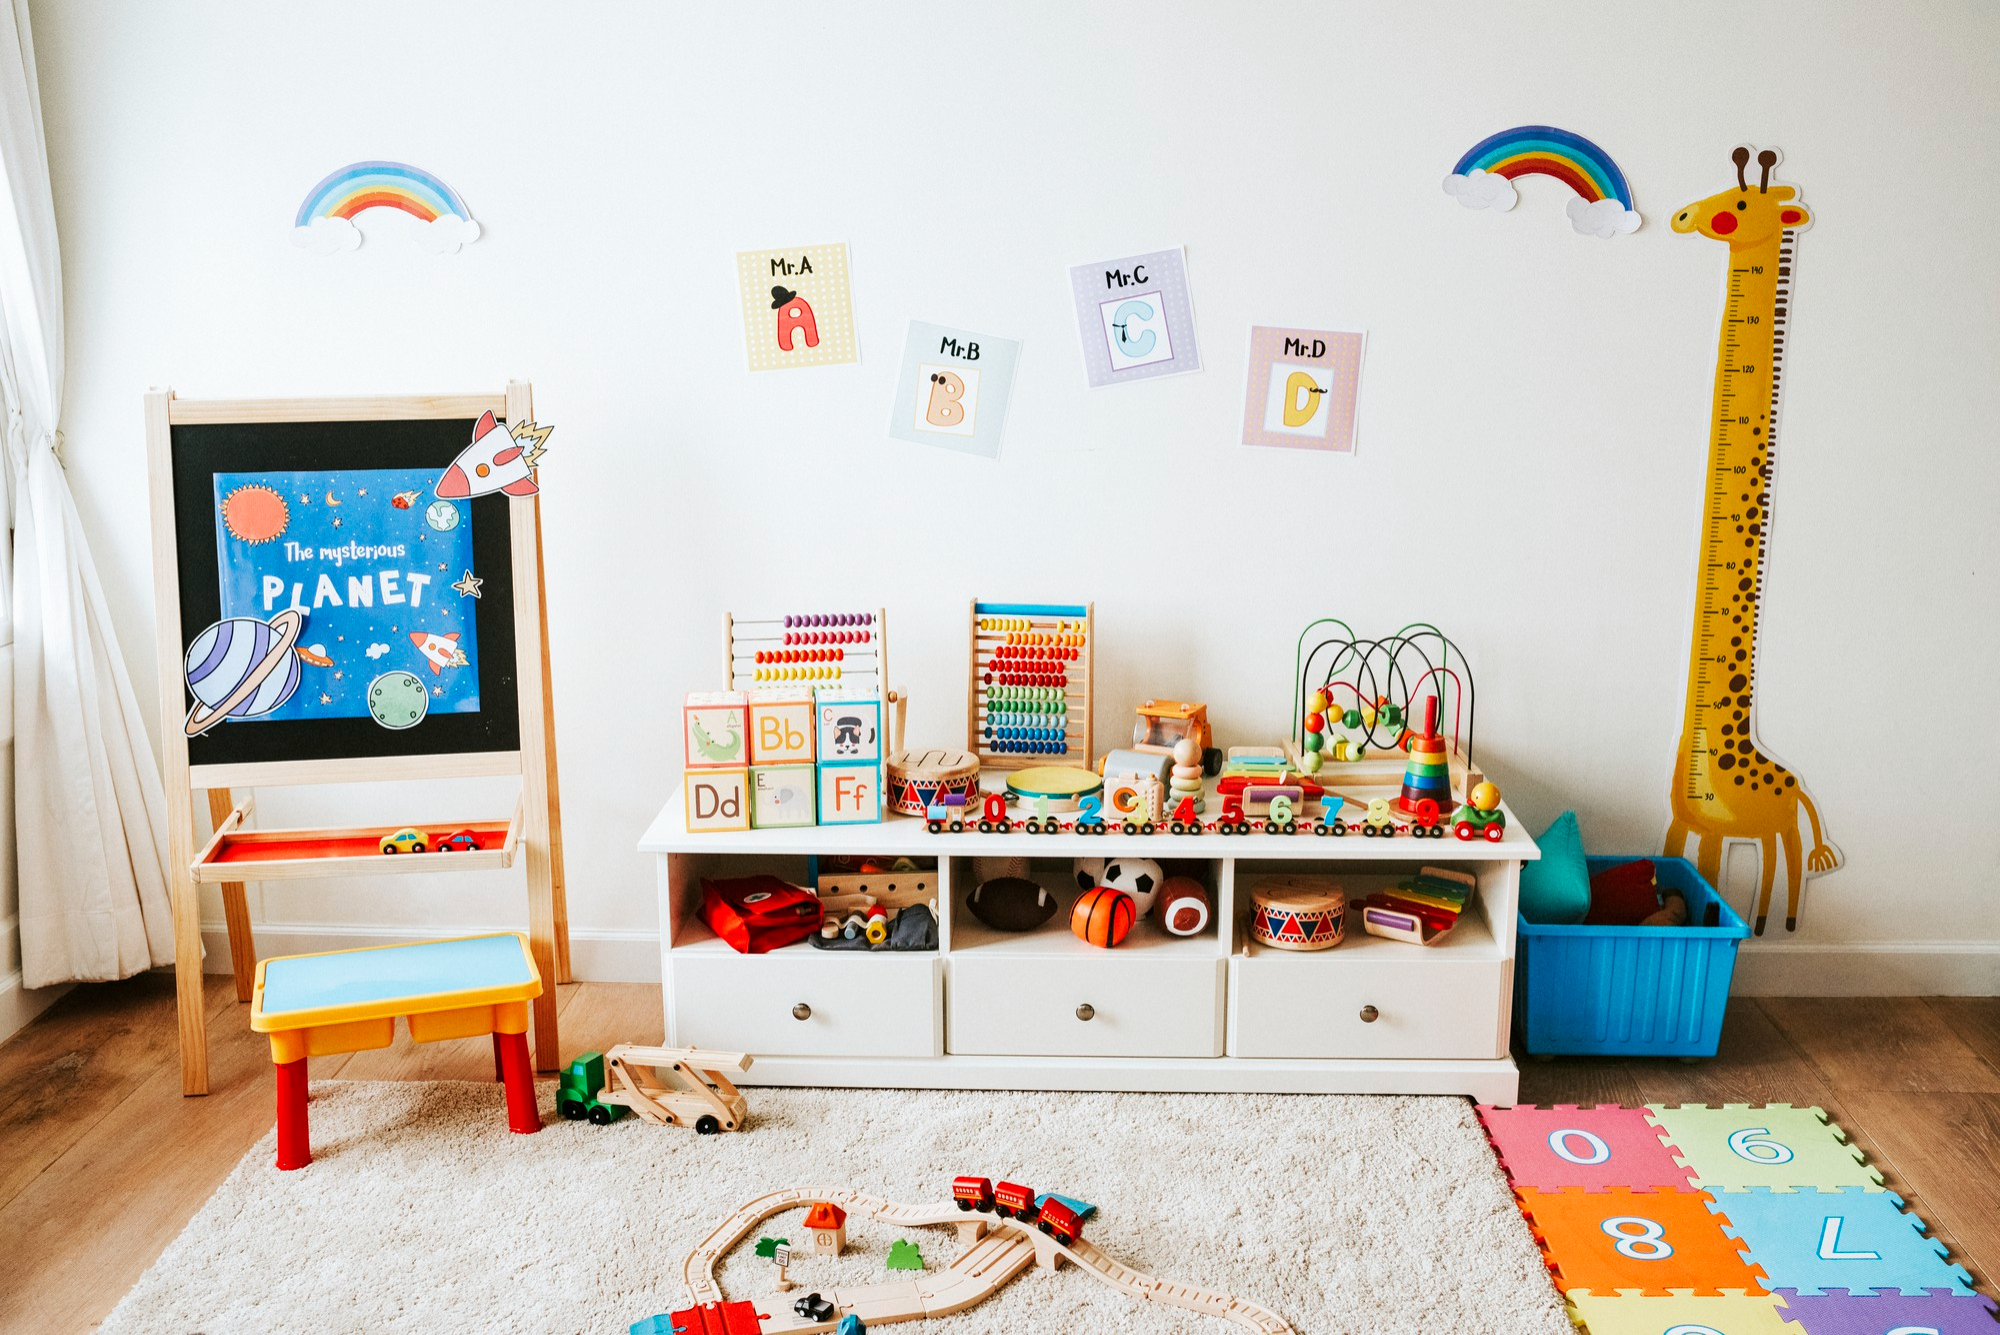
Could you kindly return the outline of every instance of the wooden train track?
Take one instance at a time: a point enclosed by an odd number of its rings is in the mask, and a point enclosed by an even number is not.
[[[1101,1282],[1139,1301],[1155,1302],[1228,1321],[1265,1335],[1294,1335],[1290,1324],[1270,1310],[1230,1295],[1158,1279],[1119,1262],[1083,1238],[1066,1245],[1021,1221],[961,1211],[953,1202],[933,1206],[900,1204],[851,1190],[806,1191],[788,1188],[755,1198],[727,1217],[689,1253],[683,1264],[684,1284],[696,1304],[722,1302],[723,1295],[714,1273],[721,1260],[768,1217],[823,1200],[870,1219],[900,1227],[953,1226],[968,1245],[946,1269],[909,1280],[825,1290],[838,1315],[832,1320],[817,1320],[796,1314],[788,1304],[758,1315],[763,1332],[802,1335],[834,1331],[839,1315],[857,1314],[870,1326],[954,1314],[985,1300],[1034,1263],[1052,1271],[1067,1259]]]

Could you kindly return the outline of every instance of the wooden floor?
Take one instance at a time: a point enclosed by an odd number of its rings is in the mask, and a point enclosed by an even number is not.
[[[0,1331],[87,1331],[112,1307],[272,1122],[272,1092],[267,1042],[249,1031],[226,978],[209,981],[212,1094],[189,1100],[180,1095],[171,978],[149,974],[126,982],[78,987],[0,1049],[0,1231],[15,1259],[0,1267]],[[1711,1062],[1568,1060],[1524,1063],[1522,1100],[1537,1103],[1785,1103],[1822,1106],[1991,1293],[2000,1271],[2000,998],[1973,999],[1739,999],[1733,1002],[1720,1056]],[[571,1050],[662,1039],[658,987],[584,983],[559,989],[563,1033]],[[314,1079],[492,1079],[491,1048],[482,1038],[314,1060]]]

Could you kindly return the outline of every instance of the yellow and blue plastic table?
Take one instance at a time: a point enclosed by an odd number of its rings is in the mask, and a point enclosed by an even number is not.
[[[414,1042],[492,1035],[497,1078],[504,1083],[509,1129],[520,1134],[541,1129],[526,1038],[530,1002],[542,992],[542,982],[524,934],[499,934],[265,959],[257,965],[250,1020],[253,1031],[269,1034],[277,1088],[277,1168],[291,1171],[312,1162],[307,1110],[307,1058],[386,1047],[393,1041],[397,1018],[404,1018]]]

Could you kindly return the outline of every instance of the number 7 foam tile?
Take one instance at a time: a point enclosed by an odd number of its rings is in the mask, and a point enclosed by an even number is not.
[[[1518,1189],[1516,1194],[1560,1290],[1610,1295],[1622,1291],[1665,1296],[1674,1291],[1715,1296],[1727,1292],[1764,1294],[1765,1280],[1742,1253],[1743,1244],[1727,1235],[1720,1219],[1711,1212],[1709,1196],[1695,1191],[1641,1192],[1618,1187],[1601,1191]]]
[[[1995,1335],[1999,1328],[1993,1303],[1982,1295],[1933,1290],[1922,1295],[1907,1295],[1892,1291],[1865,1293],[1840,1292],[1821,1295],[1802,1295],[1790,1290],[1777,1290],[1774,1295],[1783,1305],[1783,1315],[1795,1325],[1787,1328],[1794,1335],[1929,1335]],[[1593,1324],[1590,1335],[1605,1335]]]
[[[1743,1242],[1749,1260],[1764,1271],[1766,1287],[1783,1287],[1807,1295],[1839,1290],[1854,1292],[1890,1289],[1917,1296],[1937,1289],[1960,1294],[1972,1292],[1969,1273],[1947,1260],[1945,1243],[1925,1236],[1925,1223],[1902,1209],[1902,1198],[1890,1191],[1854,1189],[1779,1192],[1760,1188],[1709,1199],[1726,1231]]]
[[[1759,1188],[1775,1190],[1856,1188],[1881,1189],[1882,1177],[1818,1107],[1727,1105],[1723,1107],[1648,1105],[1649,1112],[1699,1189],[1730,1192]]]
[[[1689,1171],[1677,1162],[1644,1110],[1616,1106],[1580,1107],[1562,1104],[1548,1109],[1526,1106],[1501,1108],[1481,1104],[1476,1111],[1513,1185],[1551,1191],[1565,1187],[1691,1190]]]
[[[1676,1294],[1660,1297],[1575,1293],[1568,1295],[1572,1321],[1592,1335],[1740,1335],[1802,1335],[1798,1326],[1789,1324],[1778,1311],[1774,1295],[1725,1294],[1717,1297]],[[1869,1335],[1881,1335],[1880,1331],[1871,1328]]]

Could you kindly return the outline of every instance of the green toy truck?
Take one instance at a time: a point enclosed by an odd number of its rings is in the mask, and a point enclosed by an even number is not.
[[[595,1051],[585,1053],[573,1061],[559,1078],[557,1105],[560,1115],[567,1120],[587,1120],[597,1125],[607,1125],[625,1115],[629,1109],[621,1105],[600,1102],[596,1095],[606,1088],[604,1054]]]
[[[604,1053],[587,1052],[572,1062],[559,1079],[558,1110],[562,1117],[606,1126],[628,1112],[655,1124],[689,1126],[702,1136],[741,1129],[747,1110],[744,1098],[723,1072],[747,1070],[753,1060],[747,1054],[617,1043]]]

